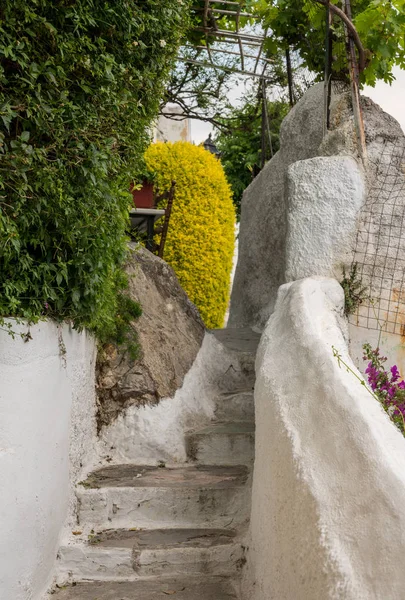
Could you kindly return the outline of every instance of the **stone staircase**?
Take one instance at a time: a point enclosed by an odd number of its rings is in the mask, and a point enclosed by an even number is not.
[[[153,600],[171,596],[180,600],[224,600],[238,598],[238,576],[245,560],[243,542],[250,511],[250,478],[254,455],[254,359],[259,337],[249,330],[218,330],[213,333],[227,350],[244,359],[246,376],[242,387],[240,377],[235,379],[235,387],[220,393],[215,399],[215,419],[209,426],[187,433],[186,440],[188,463],[177,467],[124,465],[108,466],[93,472],[78,490],[78,521],[81,532],[75,545],[62,547],[59,552],[59,578],[71,582],[55,591],[56,600]]]

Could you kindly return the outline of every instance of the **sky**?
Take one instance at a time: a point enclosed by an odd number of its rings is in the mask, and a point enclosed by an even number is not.
[[[361,94],[369,97],[374,101],[381,106],[382,109],[390,114],[398,120],[405,133],[405,71],[398,68],[393,70],[396,79],[391,86],[382,82],[378,82],[375,88],[365,87]],[[192,120],[191,127],[191,137],[194,142],[198,144],[205,140],[212,130],[212,126],[202,121]],[[236,102],[243,91],[242,87],[232,89],[232,95]]]

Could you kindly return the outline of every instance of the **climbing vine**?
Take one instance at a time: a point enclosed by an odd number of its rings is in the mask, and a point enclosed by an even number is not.
[[[3,0],[0,9],[0,316],[23,318],[33,322],[43,317],[73,321],[76,328],[87,326],[101,341],[124,336],[123,325],[140,312],[125,296],[126,280],[122,270],[127,250],[125,231],[130,198],[129,183],[147,144],[149,126],[157,111],[165,80],[174,60],[181,37],[187,25],[189,1],[163,0]]]

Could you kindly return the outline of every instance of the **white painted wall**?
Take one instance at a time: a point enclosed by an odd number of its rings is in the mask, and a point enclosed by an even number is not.
[[[210,421],[214,415],[214,400],[217,394],[227,390],[231,380],[233,386],[242,387],[246,377],[244,361],[252,360],[247,356],[233,353],[217,340],[213,334],[206,333],[201,347],[191,368],[185,377],[182,387],[178,390],[173,398],[162,399],[156,406],[132,406],[100,434],[100,454],[115,463],[126,463],[134,462],[138,464],[155,465],[159,459],[168,464],[173,464],[186,461],[185,431]]]
[[[250,546],[243,587],[243,597],[255,600],[403,600],[405,585],[404,533],[405,529],[405,440],[378,404],[352,374],[341,368],[331,352],[334,344],[349,365],[355,369],[348,352],[346,324],[343,319],[343,291],[335,279],[309,278],[281,286],[275,310],[264,330],[256,360],[256,455],[253,484]]]
[[[78,334],[66,325],[60,328],[52,322],[43,322],[30,328],[32,339],[26,343],[17,335],[14,340],[5,331],[0,331],[0,587],[0,600],[39,600],[51,579],[60,536],[64,523],[68,525],[73,522],[73,488],[88,459],[95,433],[94,370],[95,348],[93,339],[85,333]],[[27,331],[27,326],[12,325],[16,333]]]

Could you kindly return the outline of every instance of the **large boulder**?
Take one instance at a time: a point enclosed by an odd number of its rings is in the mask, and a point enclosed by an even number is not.
[[[313,86],[283,120],[280,132],[280,149],[245,191],[242,199],[239,241],[239,256],[232,291],[228,327],[263,327],[274,308],[278,287],[285,282],[285,242],[287,234],[287,216],[285,199],[286,175],[288,167],[295,162],[317,156],[323,133],[323,86]]]
[[[405,175],[403,169],[405,158],[405,137],[398,122],[368,98],[362,98],[363,115],[368,159],[362,164],[358,151],[350,91],[346,88],[336,87],[332,93],[330,130],[323,136],[324,84],[318,84],[309,89],[283,121],[280,133],[280,149],[247,189],[243,195],[239,240],[239,256],[232,293],[228,326],[262,328],[273,311],[279,286],[290,280],[312,275],[323,275],[343,279],[342,264],[337,274],[336,267],[343,257],[348,271],[352,262],[358,263],[363,284],[370,289],[370,295],[382,309],[372,324],[368,315],[361,319],[362,326],[378,329],[379,323],[395,320],[396,333],[405,333],[405,295],[402,289],[403,274],[401,258],[405,249],[401,225],[405,216]],[[357,161],[360,171],[364,168],[364,177],[367,184],[367,194],[362,204],[347,204],[350,209],[347,215],[342,211],[337,215],[336,194],[340,193],[339,200],[340,205],[345,194],[349,200],[352,194],[351,183],[342,197],[342,179],[334,180],[325,160],[314,160],[298,166],[297,162],[327,156],[348,156]],[[314,219],[319,221],[318,209],[321,203],[329,204],[331,210],[327,217],[336,240],[338,230],[344,226],[345,233],[328,260],[330,268],[324,269],[326,256],[322,256],[322,269],[318,269],[318,262],[310,257],[315,245],[318,255],[326,250],[320,237],[314,237]],[[301,213],[297,212],[297,200],[294,181],[301,177],[299,194],[305,195],[306,206],[301,202]],[[305,269],[300,268],[298,252],[306,255]],[[328,233],[322,223],[318,232],[326,239]],[[401,320],[397,319],[394,314],[399,299]],[[374,315],[374,309],[368,305],[361,312]],[[327,186],[320,185],[319,174]],[[331,252],[330,239],[326,245]]]
[[[171,397],[182,384],[185,375],[192,365],[203,340],[205,328],[197,310],[181,287],[172,268],[162,260],[143,248],[134,246],[127,267],[130,283],[129,288],[130,296],[141,304],[143,313],[136,323],[140,346],[140,357],[135,361],[124,351],[110,344],[99,354],[97,373],[97,388],[99,405],[98,418],[98,428],[108,425],[123,411],[130,405],[157,404],[161,398]]]

